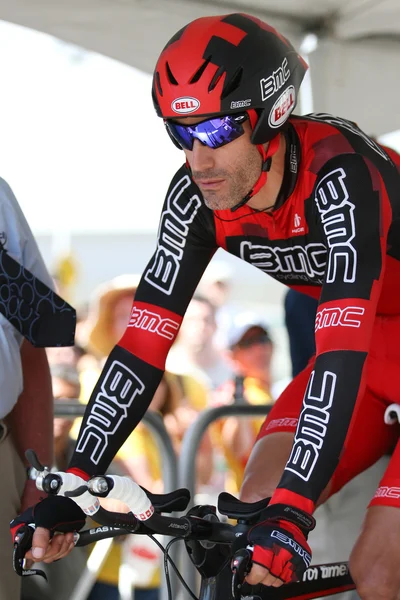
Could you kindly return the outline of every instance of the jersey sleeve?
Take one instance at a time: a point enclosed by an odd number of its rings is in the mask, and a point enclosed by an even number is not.
[[[142,418],[150,403],[162,377],[168,352],[177,335],[188,304],[204,271],[216,249],[215,233],[211,211],[204,205],[199,190],[192,181],[186,168],[182,167],[172,180],[161,214],[156,250],[144,271],[136,293],[128,326],[123,336],[110,354],[90,398],[83,420],[70,466],[73,470],[89,475],[103,473],[125,440]]]
[[[312,512],[316,502],[332,476],[339,460],[357,403],[365,388],[365,365],[371,341],[373,326],[382,285],[386,253],[386,242],[391,219],[391,210],[388,195],[378,169],[365,157],[354,153],[333,158],[319,171],[313,193],[315,213],[327,251],[326,271],[315,322],[316,360],[305,394],[291,454],[272,502],[285,502]]]

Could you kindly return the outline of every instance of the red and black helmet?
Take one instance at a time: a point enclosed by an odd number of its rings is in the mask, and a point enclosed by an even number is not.
[[[235,13],[233,14],[199,18],[188,24],[173,36],[162,51],[154,71],[152,93],[154,105],[158,116],[169,119],[187,116],[205,116],[236,113],[255,109],[259,115],[253,130],[251,141],[255,144],[264,144],[276,136],[295,107],[300,86],[308,66],[287,39],[266,23],[250,15]]]

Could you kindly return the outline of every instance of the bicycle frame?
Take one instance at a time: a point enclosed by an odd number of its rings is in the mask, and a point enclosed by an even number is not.
[[[258,600],[310,600],[355,589],[355,585],[350,576],[347,562],[338,562],[318,565],[313,565],[305,571],[302,582],[283,585],[279,588],[272,588],[260,585],[256,586],[243,585],[241,592],[242,598]],[[214,556],[210,562],[216,572],[208,577],[204,576],[204,569],[200,572],[201,582],[199,600],[228,600],[227,591],[231,591],[232,583],[232,574],[229,558],[225,562],[220,571]],[[103,539],[129,534],[143,535],[150,532],[141,525],[136,531],[132,532],[124,528],[101,525],[76,534],[76,546],[84,546]],[[238,525],[230,525],[233,534]],[[220,544],[226,547],[228,544]]]

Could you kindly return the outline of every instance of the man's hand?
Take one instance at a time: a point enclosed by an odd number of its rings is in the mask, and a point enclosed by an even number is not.
[[[252,567],[246,579],[249,584],[254,585],[260,583],[269,586],[279,587],[284,583],[294,582],[300,580],[305,570],[309,567],[311,560],[311,550],[307,542],[307,534],[316,525],[313,517],[294,508],[280,505],[271,505],[271,517],[257,524],[250,529],[247,535],[249,546],[253,546]],[[268,517],[268,508],[266,513]]]
[[[73,549],[74,531],[79,531],[85,523],[85,514],[72,499],[59,496],[50,496],[34,506],[29,508],[11,522],[10,526],[13,543],[18,530],[25,525],[33,525],[35,530],[32,542],[32,550],[26,553],[26,558],[37,562],[42,561],[49,563],[64,557]]]
[[[51,535],[50,530],[40,527],[38,527],[34,532],[31,551],[26,553],[25,558],[34,562],[39,562],[50,563],[60,559],[68,555],[74,549],[74,532],[65,534],[59,533],[55,534],[50,540]]]

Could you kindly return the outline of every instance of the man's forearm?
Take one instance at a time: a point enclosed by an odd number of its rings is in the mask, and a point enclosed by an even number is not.
[[[23,391],[10,415],[6,419],[17,450],[22,460],[26,465],[25,450],[33,448],[42,464],[53,465],[53,398],[50,371],[45,350],[41,348],[34,348],[28,341],[24,340],[21,347],[21,355],[23,375]]]

